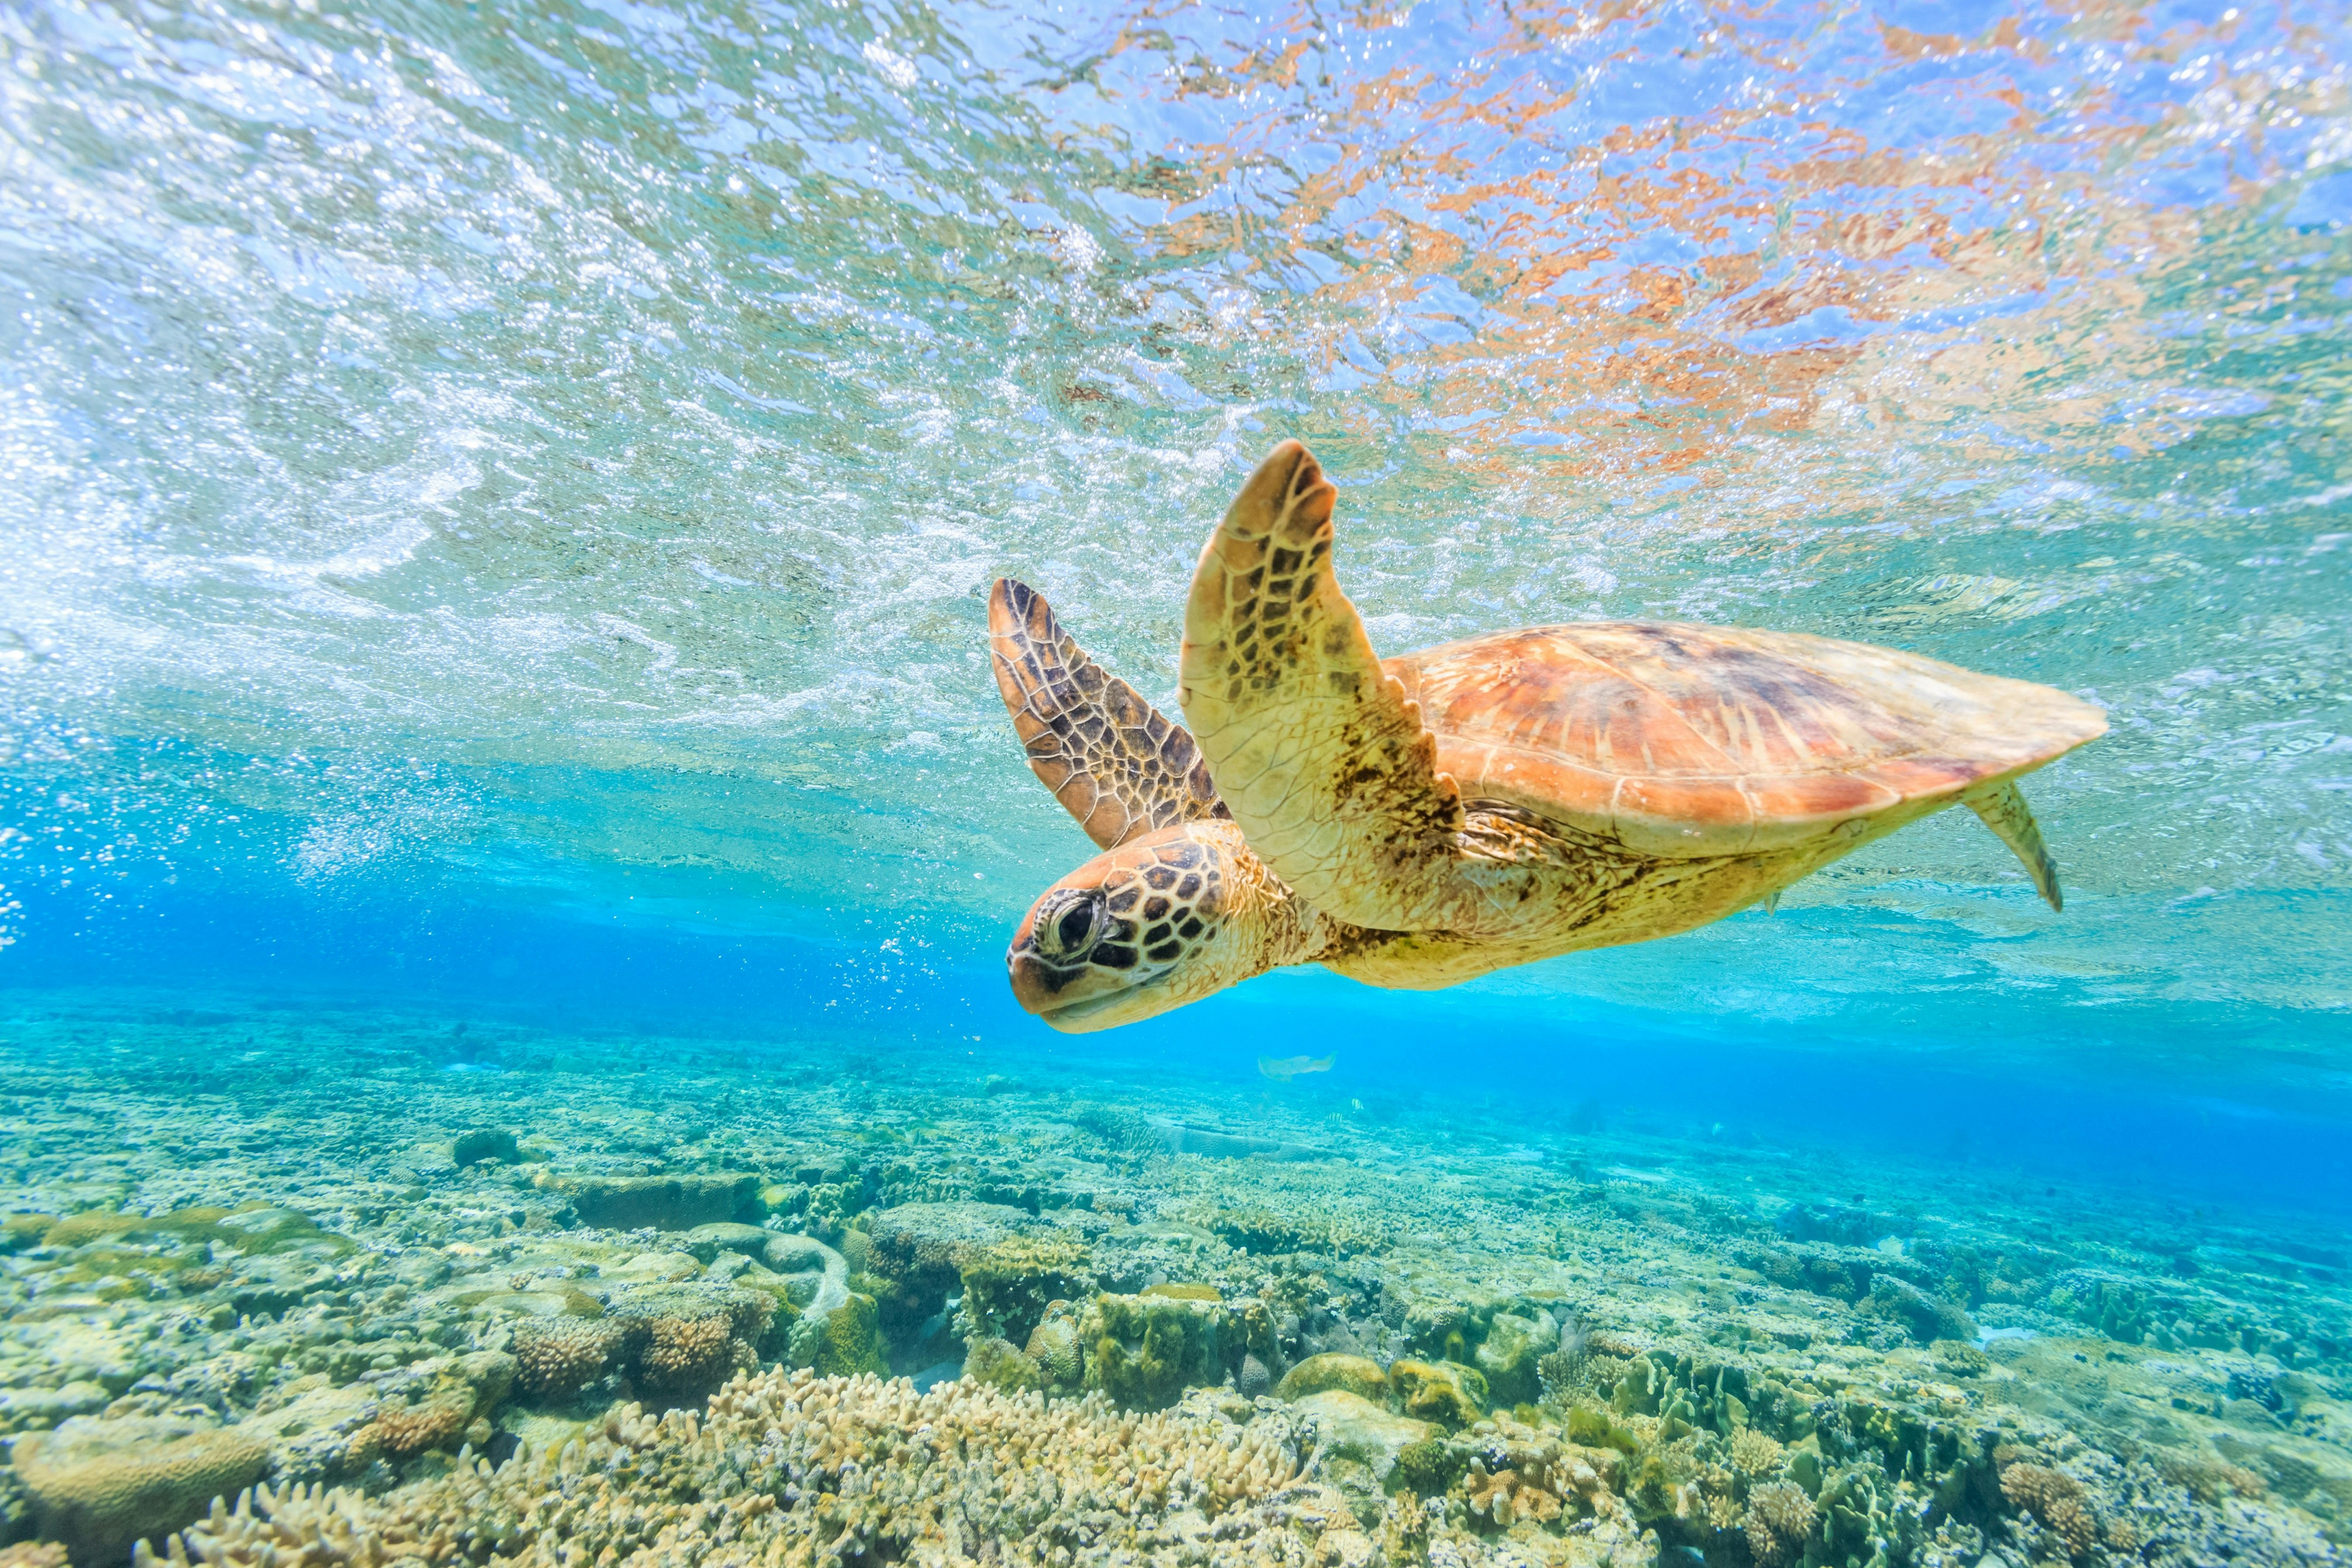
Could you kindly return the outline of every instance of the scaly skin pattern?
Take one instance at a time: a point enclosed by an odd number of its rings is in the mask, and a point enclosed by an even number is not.
[[[1340,591],[1330,568],[1334,491],[1305,448],[1286,442],[1252,476],[1202,554],[1191,587],[1181,661],[1181,705],[1222,796],[1255,852],[1312,904],[1354,925],[1396,930],[1483,930],[1495,925],[1490,895],[1516,904],[1507,866],[1484,862],[1490,877],[1467,879],[1457,844],[1465,819],[1456,789],[1437,769],[1435,743],[1398,683],[1382,672],[1353,607]]]
[[[1062,1030],[1083,1032],[1149,1018],[1282,966],[1311,961],[1330,946],[1342,929],[1294,896],[1253,852],[1230,821],[1204,819],[1154,831],[1097,856],[1043,894],[1024,918],[1007,952],[1008,976],[1020,1004]]]
[[[989,613],[992,661],[1001,694],[1025,748],[1032,769],[1102,849],[1184,821],[1227,817],[1188,730],[1166,719],[1127,684],[1099,668],[1061,628],[1044,597],[1020,582],[999,579],[992,591]]]

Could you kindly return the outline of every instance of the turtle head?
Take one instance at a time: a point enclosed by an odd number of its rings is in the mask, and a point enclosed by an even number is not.
[[[1213,993],[1292,958],[1301,909],[1227,821],[1211,819],[1166,827],[1106,851],[1046,891],[1023,918],[1006,953],[1013,994],[1024,1009],[1064,1032],[1089,1032],[1144,1019]]]

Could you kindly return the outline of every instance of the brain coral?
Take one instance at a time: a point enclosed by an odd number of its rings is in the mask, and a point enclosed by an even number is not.
[[[237,1428],[193,1429],[185,1423],[149,1418],[101,1420],[78,1416],[48,1433],[26,1435],[14,1445],[14,1466],[33,1500],[41,1536],[66,1543],[78,1563],[120,1562],[141,1537],[159,1536],[195,1518],[210,1500],[235,1492],[260,1476],[269,1458],[267,1440]]]
[[[1036,1364],[1046,1387],[1057,1390],[1074,1390],[1084,1377],[1082,1351],[1075,1318],[1058,1303],[1031,1334],[1024,1352]]]
[[[677,1411],[653,1421],[633,1406],[609,1415],[602,1430],[556,1454],[520,1455],[498,1469],[479,1459],[374,1500],[352,1490],[259,1490],[166,1542],[169,1561],[250,1568],[265,1563],[410,1563],[453,1568],[488,1548],[507,1568],[557,1568],[577,1562],[630,1568],[706,1563],[749,1568],[831,1561],[1069,1563],[1076,1557],[1135,1563],[1306,1564],[1324,1531],[1357,1529],[1337,1495],[1299,1482],[1299,1432],[1279,1417],[1239,1428],[1202,1416],[1122,1416],[1099,1397],[1055,1403],[953,1382],[918,1396],[906,1381],[821,1377],[803,1371],[738,1378],[713,1396],[707,1422]]]

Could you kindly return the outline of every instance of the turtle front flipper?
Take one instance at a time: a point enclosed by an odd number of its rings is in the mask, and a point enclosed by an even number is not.
[[[992,589],[989,612],[992,664],[1001,694],[1028,755],[1029,766],[1099,847],[1108,850],[1149,831],[1191,821],[1227,817],[1192,734],[1154,709],[1131,686],[1098,667],[1060,627],[1044,596],[1012,579],[999,579]]]
[[[1357,611],[1338,586],[1331,564],[1333,488],[1304,445],[1286,440],[1253,474],[1202,553],[1192,582],[1181,661],[1181,703],[1229,810],[1255,852],[1309,903],[1351,923],[1391,930],[1449,925],[1464,810],[1453,780],[1435,768],[1435,741],[1398,681],[1384,674]]]

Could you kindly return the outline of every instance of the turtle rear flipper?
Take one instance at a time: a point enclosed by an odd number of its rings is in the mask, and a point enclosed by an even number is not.
[[[1062,630],[1044,595],[1015,580],[999,579],[991,591],[989,612],[992,659],[1000,692],[1027,753],[1029,766],[1100,848],[1108,850],[1147,832],[1190,821],[1227,817],[1191,732],[1160,714],[1129,685],[1102,669]]]
[[[2014,779],[1972,788],[1959,797],[2017,856],[2053,912],[2063,909],[2057,871],[2030,809]]]

